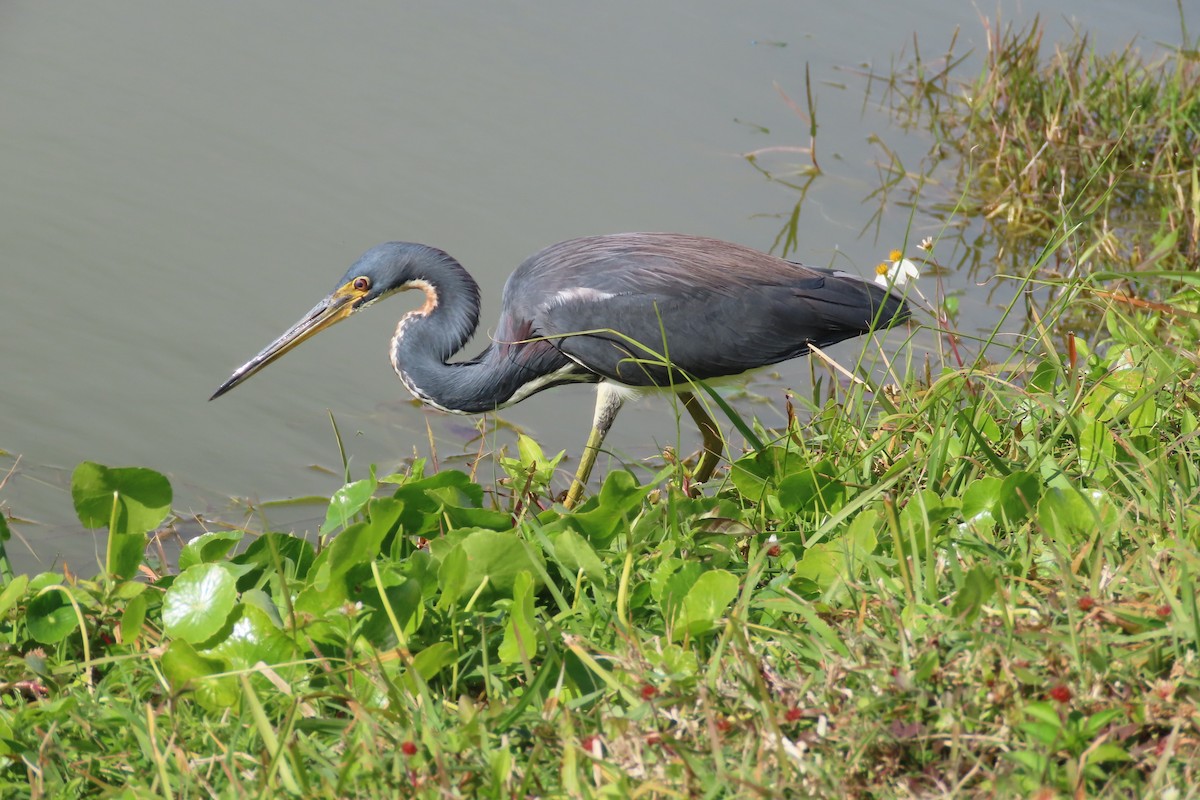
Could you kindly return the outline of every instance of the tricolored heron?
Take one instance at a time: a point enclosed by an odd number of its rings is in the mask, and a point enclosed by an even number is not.
[[[724,448],[719,429],[693,392],[695,381],[735,375],[807,354],[811,346],[823,347],[908,318],[906,302],[882,287],[843,272],[803,266],[740,245],[698,236],[662,233],[626,233],[574,239],[555,244],[531,256],[514,271],[504,287],[500,317],[488,346],[473,360],[450,362],[477,329],[480,310],[479,286],[461,264],[442,250],[416,243],[392,242],[368,250],[340,279],[335,290],[291,328],[236,371],[211,397],[221,396],[312,335],[398,291],[417,289],[425,295],[423,306],[402,316],[391,341],[391,363],[405,387],[425,404],[456,413],[480,413],[503,408],[549,387],[578,382],[598,384],[594,424],[564,504],[576,504],[605,436],[630,389],[673,388],[700,429],[704,450],[693,477],[701,483],[710,477]]]

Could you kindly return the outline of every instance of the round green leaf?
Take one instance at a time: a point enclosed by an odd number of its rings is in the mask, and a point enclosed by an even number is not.
[[[684,598],[680,611],[680,621],[690,634],[694,636],[707,632],[713,628],[717,619],[722,615],[737,595],[739,587],[737,577],[724,570],[711,570],[701,575]],[[676,637],[680,639],[681,629],[676,628]]]
[[[244,532],[239,530],[231,531],[215,531],[203,533],[189,541],[181,551],[179,559],[179,567],[181,571],[198,564],[216,562],[225,556],[243,537]]]
[[[61,641],[76,629],[78,622],[76,614],[64,589],[60,587],[53,587],[47,589],[35,597],[27,607],[26,622],[31,636],[40,643],[53,644]]]
[[[276,664],[292,659],[295,654],[295,643],[276,626],[265,611],[253,605],[239,604],[234,611],[230,634],[213,648],[204,651],[204,655],[218,658],[237,669],[248,669],[260,661],[270,664]]]
[[[112,518],[114,495],[118,503],[117,524],[113,533],[142,534],[155,529],[166,518],[172,499],[172,490],[166,477],[152,470],[138,467],[111,468],[91,462],[83,462],[76,469],[72,478],[72,496],[77,514],[82,524],[88,528],[108,527]]]
[[[225,623],[236,602],[236,580],[230,572],[217,564],[204,564],[191,567],[179,575],[166,593],[163,601],[162,618],[164,629],[168,635],[194,643],[203,642],[217,632]]]
[[[1011,526],[1019,524],[1037,508],[1042,489],[1040,479],[1030,472],[1019,471],[1012,473],[1003,479],[999,492],[1000,498],[999,510],[1002,518]]]
[[[534,581],[540,586],[544,563],[541,554],[528,543],[521,540],[515,533],[481,530],[470,533],[460,542],[467,559],[467,568],[464,589],[469,592],[474,591],[486,577],[489,590],[506,593],[511,592],[518,573],[524,570],[535,576]]]
[[[233,705],[239,699],[240,691],[234,676],[220,675],[228,670],[228,666],[223,660],[199,654],[185,640],[172,641],[163,656],[161,662],[164,674],[175,691],[193,690],[200,704],[211,711],[218,711]]]
[[[784,509],[792,513],[826,513],[840,501],[844,491],[844,483],[835,476],[835,469],[831,460],[825,459],[818,463],[804,467],[786,476],[779,484],[778,492],[780,504]]]
[[[1038,520],[1047,533],[1052,537],[1065,539],[1073,535],[1085,535],[1095,530],[1099,524],[1099,515],[1082,492],[1072,487],[1067,489],[1051,488],[1042,496],[1038,506]]]
[[[994,510],[1000,502],[1002,479],[991,476],[987,476],[973,481],[966,489],[963,495],[962,506],[962,517],[968,521],[977,516],[986,512],[994,515]]]

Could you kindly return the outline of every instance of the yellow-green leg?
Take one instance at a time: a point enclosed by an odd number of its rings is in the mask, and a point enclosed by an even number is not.
[[[602,444],[623,402],[621,390],[602,380],[598,385],[593,426],[581,457],[578,469],[564,501],[565,508],[571,509],[578,502],[589,477]]]
[[[718,463],[725,448],[720,429],[704,407],[703,403],[691,392],[680,392],[679,396],[684,406],[696,423],[701,433],[703,442],[703,452],[692,477],[695,481],[701,483],[709,480]]]

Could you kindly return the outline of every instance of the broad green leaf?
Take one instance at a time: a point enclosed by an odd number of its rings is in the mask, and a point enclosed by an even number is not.
[[[0,617],[4,616],[16,603],[24,594],[29,584],[29,579],[27,575],[22,574],[16,576],[11,582],[0,591]]]
[[[451,643],[442,641],[434,644],[426,648],[414,656],[411,669],[424,681],[428,681],[441,671],[454,663],[458,657],[457,651]],[[402,683],[411,693],[415,694],[419,691],[412,673],[407,673],[401,679]]]
[[[107,544],[106,559],[106,573],[124,580],[131,578],[135,575],[144,558],[146,543],[146,537],[144,533],[110,533]]]
[[[799,457],[778,446],[771,446],[737,460],[731,465],[730,476],[736,490],[750,502],[757,503],[762,501],[765,494],[774,493],[777,482],[789,459],[798,461]]]
[[[464,591],[471,593],[487,578],[489,591],[507,594],[512,591],[516,577],[522,571],[528,571],[540,586],[540,576],[544,570],[544,559],[534,547],[514,533],[479,530],[464,536],[460,544],[467,559]]]
[[[123,600],[130,600],[144,593],[148,588],[148,584],[134,580],[130,580],[116,585],[111,592],[111,597]]]
[[[220,564],[204,564],[191,567],[180,574],[166,592],[163,600],[162,619],[164,630],[169,636],[193,643],[203,642],[224,626],[236,601],[236,582],[234,576]]]
[[[264,611],[255,605],[237,604],[228,620],[232,623],[229,635],[213,647],[204,651],[204,655],[217,658],[235,669],[248,669],[260,661],[270,665],[276,665],[293,659],[296,654],[296,645],[283,631],[278,628]]]
[[[394,498],[403,502],[403,511],[400,518],[401,528],[406,535],[419,535],[432,538],[441,532],[441,514],[444,507],[477,508],[483,504],[483,489],[472,481],[465,473],[455,470],[444,470],[429,477],[410,481],[397,488]]]
[[[463,593],[466,583],[468,568],[468,559],[465,551],[459,544],[452,548],[442,557],[438,572],[438,582],[441,592],[437,605],[438,609],[444,611],[450,609]]]
[[[684,629],[692,636],[700,635],[713,629],[717,621],[737,596],[739,586],[737,577],[724,570],[711,570],[700,575],[684,599],[680,611],[680,621],[682,625],[676,627],[676,638],[679,638]]]
[[[520,434],[517,441],[518,451],[518,459],[502,458],[500,463],[522,490],[526,482],[530,482],[535,489],[541,489],[547,486],[554,474],[556,467],[565,455],[565,451],[560,451],[555,457],[547,458],[539,444],[532,438],[524,434]]]
[[[280,610],[275,604],[271,594],[263,590],[251,588],[241,593],[240,600],[242,604],[255,606],[265,614],[276,627],[283,628],[284,624]]]
[[[1044,359],[1038,363],[1026,384],[1026,391],[1048,393],[1052,392],[1059,376],[1059,368],[1054,362],[1048,359]]]
[[[1047,534],[1056,539],[1070,539],[1076,536],[1088,535],[1096,529],[1099,523],[1099,515],[1085,495],[1074,488],[1068,489],[1050,488],[1041,498],[1038,505],[1038,520]]]
[[[1062,729],[1056,724],[1034,721],[1036,722],[1026,722],[1018,724],[1018,729],[1025,733],[1046,747],[1055,747],[1060,744],[1063,734]]]
[[[49,572],[42,572],[30,578],[28,589],[32,592],[39,592],[48,587],[63,583],[65,578],[61,573]]]
[[[608,545],[619,532],[628,530],[633,520],[641,510],[642,503],[653,488],[653,484],[641,486],[631,474],[623,469],[608,473],[597,497],[588,501],[589,510],[575,513],[567,517],[568,524],[573,525],[592,545],[603,548]]]
[[[385,585],[384,593],[403,634],[410,635],[416,632],[424,618],[425,608],[421,583],[417,579],[401,574],[390,565],[381,568],[381,577]],[[399,640],[392,619],[387,613],[375,582],[371,581],[363,584],[362,590],[353,597],[372,610],[361,630],[364,637],[379,649],[387,649],[395,646]]]
[[[457,659],[457,654],[452,644],[448,642],[439,642],[428,647],[415,655],[413,659],[413,667],[422,678],[426,680],[430,679],[443,669],[453,664]]]
[[[1079,441],[1079,453],[1082,466],[1086,471],[1092,473],[1091,477],[1097,481],[1103,481],[1108,475],[1108,465],[1116,459],[1117,445],[1106,423],[1088,418],[1082,426]]]
[[[109,527],[115,494],[117,495],[118,509],[116,529],[109,533],[144,534],[157,528],[169,513],[172,496],[171,486],[164,476],[152,470],[138,467],[109,468],[92,462],[83,462],[75,470],[72,479],[72,496],[77,514],[83,526],[92,529]]]
[[[794,575],[813,581],[822,591],[827,590],[840,580],[851,580],[859,574],[866,559],[875,549],[878,542],[876,531],[881,521],[879,513],[874,511],[865,511],[857,515],[844,534],[832,540],[819,543],[808,548],[794,567]]]
[[[825,542],[808,549],[795,565],[794,574],[798,577],[812,581],[821,590],[830,589],[838,579],[845,577],[845,559],[839,549],[843,544],[839,540],[837,543]]]
[[[1058,710],[1051,704],[1044,702],[1034,702],[1026,705],[1023,709],[1024,713],[1034,719],[1046,724],[1061,727],[1062,723]]]
[[[981,609],[991,598],[995,591],[995,577],[992,571],[984,565],[974,567],[963,576],[963,580],[953,603],[952,612],[955,616],[959,616],[970,622],[977,618]]]
[[[502,663],[522,663],[530,661],[536,657],[538,648],[537,632],[534,623],[533,579],[529,572],[523,570],[515,576],[513,584],[513,602],[510,606],[503,639],[498,650],[498,655]]]
[[[798,514],[820,514],[827,513],[839,504],[845,492],[845,484],[836,477],[836,472],[831,460],[825,459],[817,463],[803,467],[789,474],[780,481],[778,493],[780,506],[788,512]]]
[[[318,533],[323,536],[345,527],[367,504],[378,487],[377,481],[372,477],[347,484],[335,492],[330,501],[325,520]]]
[[[1026,750],[1011,751],[1000,754],[1005,758],[1022,766],[1027,770],[1039,776],[1044,774],[1049,770],[1050,764],[1048,757],[1042,754]]]
[[[524,434],[519,434],[517,442],[518,448],[518,455],[522,465],[527,467],[532,465],[543,466],[546,464],[546,458],[539,443],[531,437]]]
[[[61,587],[48,587],[31,600],[26,610],[26,624],[32,637],[37,641],[44,644],[54,644],[60,642],[78,627],[78,618],[65,589]]]
[[[1041,482],[1037,475],[1019,470],[1010,474],[1002,480],[999,492],[999,515],[1011,528],[1016,526],[1036,510],[1041,494]]]
[[[452,529],[471,528],[483,528],[499,531],[507,531],[513,528],[513,516],[508,512],[482,508],[460,507],[447,505],[443,507],[442,515]]]
[[[289,579],[304,580],[316,556],[312,545],[307,541],[298,537],[281,533],[271,532],[262,535],[253,540],[245,551],[231,558],[233,564],[253,565],[274,574],[277,568],[282,568]]]
[[[900,512],[900,520],[902,532],[901,545],[906,556],[919,556],[922,560],[926,557],[928,548],[936,541],[946,527],[949,519],[963,513],[953,505],[948,504],[932,490],[924,489],[915,492]],[[912,552],[914,545],[917,549],[916,553]]]
[[[176,639],[170,643],[161,660],[163,672],[174,691],[192,690],[200,704],[209,710],[216,711],[232,706],[240,698],[240,689],[237,681],[232,675],[220,675],[229,669],[221,659],[200,655],[186,640]]]
[[[316,557],[309,576],[311,585],[322,584],[321,589],[330,588],[342,594],[331,598],[331,603],[339,602],[349,596],[349,589],[342,580],[348,572],[369,565],[379,553],[383,540],[388,532],[384,525],[367,522],[361,522],[350,526],[334,537],[328,546]]]
[[[1082,733],[1087,739],[1091,739],[1098,735],[1102,729],[1118,719],[1126,716],[1126,712],[1122,709],[1108,709],[1096,713],[1088,717],[1082,729]]]
[[[668,620],[676,620],[681,604],[704,570],[704,566],[694,561],[684,561],[678,558],[663,558],[659,565],[651,575],[649,583],[651,595],[661,606],[663,619]]]
[[[181,551],[179,559],[179,570],[183,571],[192,566],[203,563],[210,563],[218,561],[226,556],[243,538],[244,532],[239,530],[231,531],[217,531],[204,533],[190,540]]]
[[[553,548],[554,560],[571,573],[578,573],[581,569],[593,583],[603,586],[607,585],[607,569],[590,543],[574,530],[567,529],[549,538]]]
[[[130,645],[135,643],[140,635],[146,616],[148,608],[148,598],[144,592],[128,601],[122,614],[119,629],[121,644]]]
[[[964,490],[961,511],[964,520],[969,522],[975,517],[985,513],[995,516],[1000,516],[993,511],[1000,504],[1002,479],[991,476],[987,476],[974,481]]]
[[[1129,762],[1134,760],[1132,756],[1122,747],[1113,743],[1103,743],[1096,747],[1088,750],[1087,759],[1088,764],[1119,763]]]
[[[677,644],[665,644],[654,650],[646,650],[643,655],[649,663],[657,668],[670,680],[677,681],[693,678],[699,674],[699,663],[696,653]]]

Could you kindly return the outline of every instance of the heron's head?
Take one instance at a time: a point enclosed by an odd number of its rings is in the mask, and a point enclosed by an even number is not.
[[[288,352],[300,343],[391,294],[408,289],[421,288],[429,294],[431,290],[430,274],[442,261],[451,259],[444,252],[425,245],[403,242],[391,242],[369,249],[346,272],[338,282],[334,290],[299,321],[244,365],[238,368],[210,399],[221,396]]]

